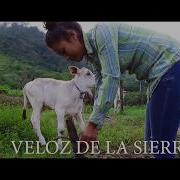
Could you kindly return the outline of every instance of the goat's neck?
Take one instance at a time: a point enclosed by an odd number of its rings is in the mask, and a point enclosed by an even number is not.
[[[74,97],[79,99],[80,98],[80,94],[81,92],[85,92],[85,90],[84,89],[81,89],[83,87],[79,86],[79,84],[77,84],[77,82],[74,81],[74,79],[73,79],[69,81],[70,89],[72,89],[72,93]],[[79,89],[80,89],[80,91],[77,88],[76,86],[78,86]],[[82,91],[80,92],[80,91]],[[76,84],[76,85],[75,85]]]
[[[73,84],[76,89],[80,92],[86,92],[87,90],[87,88],[82,85],[81,86],[76,78],[75,77],[72,81]]]

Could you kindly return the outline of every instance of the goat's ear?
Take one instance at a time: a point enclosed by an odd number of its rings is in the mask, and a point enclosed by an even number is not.
[[[68,66],[68,68],[71,74],[74,75],[79,74],[79,70],[80,70],[78,67],[74,66]]]

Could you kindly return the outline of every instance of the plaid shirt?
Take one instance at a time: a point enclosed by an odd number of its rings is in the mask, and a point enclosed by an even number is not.
[[[83,32],[83,36],[85,45],[87,51],[87,55],[86,59],[91,63],[96,77],[96,89],[95,100],[94,104],[93,111],[90,117],[90,121],[96,124],[99,129],[102,127],[107,111],[112,107],[119,84],[119,82],[122,73],[123,73],[127,70],[130,74],[135,73],[138,80],[146,80],[149,84],[147,92],[148,99],[151,97],[153,92],[161,78],[168,70],[175,63],[180,59],[180,44],[176,41],[170,37],[165,35],[159,34],[153,31],[138,27],[119,23],[121,24],[101,24],[97,25],[87,33]]]

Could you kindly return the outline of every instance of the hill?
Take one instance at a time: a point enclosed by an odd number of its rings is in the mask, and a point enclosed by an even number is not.
[[[6,55],[4,55],[0,54],[0,85],[7,85],[13,89],[21,89],[25,84],[26,83],[38,77],[47,77],[59,79],[67,80],[71,78],[70,74],[67,72],[59,73],[61,72],[54,71],[45,67],[43,67],[39,65],[33,66],[35,65],[30,64],[25,61],[13,58]]]
[[[35,78],[40,77],[50,77],[58,79],[67,79],[71,77],[67,72],[67,65],[75,65],[79,67],[85,66],[86,67],[91,68],[91,66],[86,64],[86,62],[82,62],[78,63],[67,61],[61,56],[57,55],[45,45],[45,34],[36,27],[30,27],[25,23],[12,23],[10,26],[6,23],[1,23],[0,26],[0,85],[7,85],[11,88],[15,89],[19,89],[23,87],[25,83]],[[139,91],[139,82],[135,80],[135,76],[125,75],[125,79],[124,84],[125,89],[129,91]]]
[[[12,23],[10,27],[5,24],[1,24],[0,27],[0,53],[7,55],[16,59],[22,60],[27,62],[33,65],[37,65],[60,72],[66,71],[68,63],[62,56],[57,55],[45,45],[45,34],[42,32],[36,27],[30,27],[25,24]],[[78,63],[79,66],[85,66],[84,62],[80,62],[82,63]]]

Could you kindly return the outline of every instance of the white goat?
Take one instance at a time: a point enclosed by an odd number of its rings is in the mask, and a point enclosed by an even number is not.
[[[44,105],[49,107],[55,111],[57,116],[58,128],[57,126],[58,135],[59,139],[58,140],[59,149],[63,148],[62,147],[62,137],[64,133],[65,125],[64,117],[67,113],[72,116],[77,120],[78,118],[80,121],[80,127],[83,132],[85,124],[82,116],[83,104],[83,96],[85,92],[87,92],[92,95],[89,89],[95,85],[95,76],[91,71],[84,67],[80,69],[74,66],[69,66],[68,68],[70,72],[74,77],[72,80],[68,81],[57,80],[48,78],[38,78],[26,84],[23,89],[24,101],[23,114],[24,120],[26,117],[27,97],[33,109],[31,118],[31,122],[33,127],[33,129],[39,139],[40,145],[45,145],[46,143],[45,139],[42,134],[40,128],[40,119],[41,111]]]

